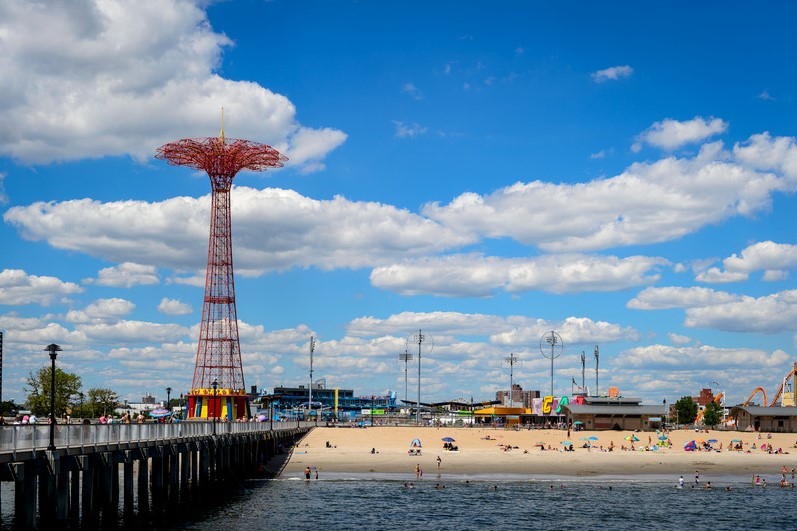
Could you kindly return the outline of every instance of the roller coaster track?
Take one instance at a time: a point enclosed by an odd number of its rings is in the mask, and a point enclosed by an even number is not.
[[[765,407],[767,403],[767,398],[765,390],[761,387],[757,387],[750,395],[747,399],[742,405],[742,407],[747,406],[754,396],[759,392],[762,394],[762,403]]]
[[[792,370],[785,376],[780,385],[775,396],[770,404],[770,408],[771,407],[775,406],[783,391],[785,384],[788,379],[793,377],[795,373],[795,370]],[[763,403],[766,404],[766,399]]]
[[[781,398],[786,383],[791,377],[794,382],[794,376],[797,370],[793,369],[784,377],[774,397],[771,402],[768,403],[769,407],[774,407]],[[742,407],[747,406],[748,404],[759,391],[762,396],[762,405],[767,407],[767,395],[765,391],[762,387],[757,387],[742,405]]]

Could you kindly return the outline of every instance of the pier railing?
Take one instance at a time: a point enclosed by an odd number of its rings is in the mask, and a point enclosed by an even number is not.
[[[213,422],[205,421],[186,421],[176,423],[86,424],[55,424],[54,441],[56,448],[65,448],[130,445],[140,443],[165,442],[211,436],[214,429]],[[38,424],[34,425],[20,425],[0,426],[0,453],[40,450],[45,450],[49,445],[50,425]],[[256,433],[312,426],[312,422],[215,422],[216,435]]]

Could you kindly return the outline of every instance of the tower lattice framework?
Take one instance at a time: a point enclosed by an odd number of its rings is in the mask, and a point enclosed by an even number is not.
[[[240,349],[234,283],[230,192],[235,175],[241,170],[260,171],[283,166],[287,158],[270,146],[245,140],[225,139],[222,128],[219,138],[183,139],[158,147],[156,158],[164,159],[170,164],[203,170],[209,175],[212,191],[208,257],[202,317],[191,391],[188,395],[188,418],[226,417],[232,420],[249,413]]]

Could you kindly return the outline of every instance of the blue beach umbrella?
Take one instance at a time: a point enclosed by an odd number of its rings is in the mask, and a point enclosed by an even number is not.
[[[448,442],[452,443],[456,440],[450,437],[445,437],[441,439],[444,442]]]
[[[662,435],[658,437],[658,440],[663,441],[667,440],[668,438],[667,436],[663,435]]]
[[[588,440],[592,441],[596,441],[600,439],[599,438],[595,436],[592,436],[588,437]]]
[[[569,441],[565,441],[560,444],[567,446],[573,444]]]
[[[711,444],[714,444],[718,442],[716,439],[709,439],[707,442]]]

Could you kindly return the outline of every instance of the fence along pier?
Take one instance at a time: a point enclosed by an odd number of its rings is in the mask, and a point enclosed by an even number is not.
[[[310,423],[216,423],[216,436],[211,421],[189,421],[171,424],[55,425],[56,450],[48,450],[49,425],[17,425],[0,427],[0,480],[14,482],[15,525],[19,528],[48,528],[55,524],[61,527],[88,527],[112,525],[122,515],[124,519],[145,515],[151,511],[161,511],[178,503],[188,503],[206,495],[222,495],[226,481],[239,484],[242,479],[269,474],[268,462],[310,430]]]

